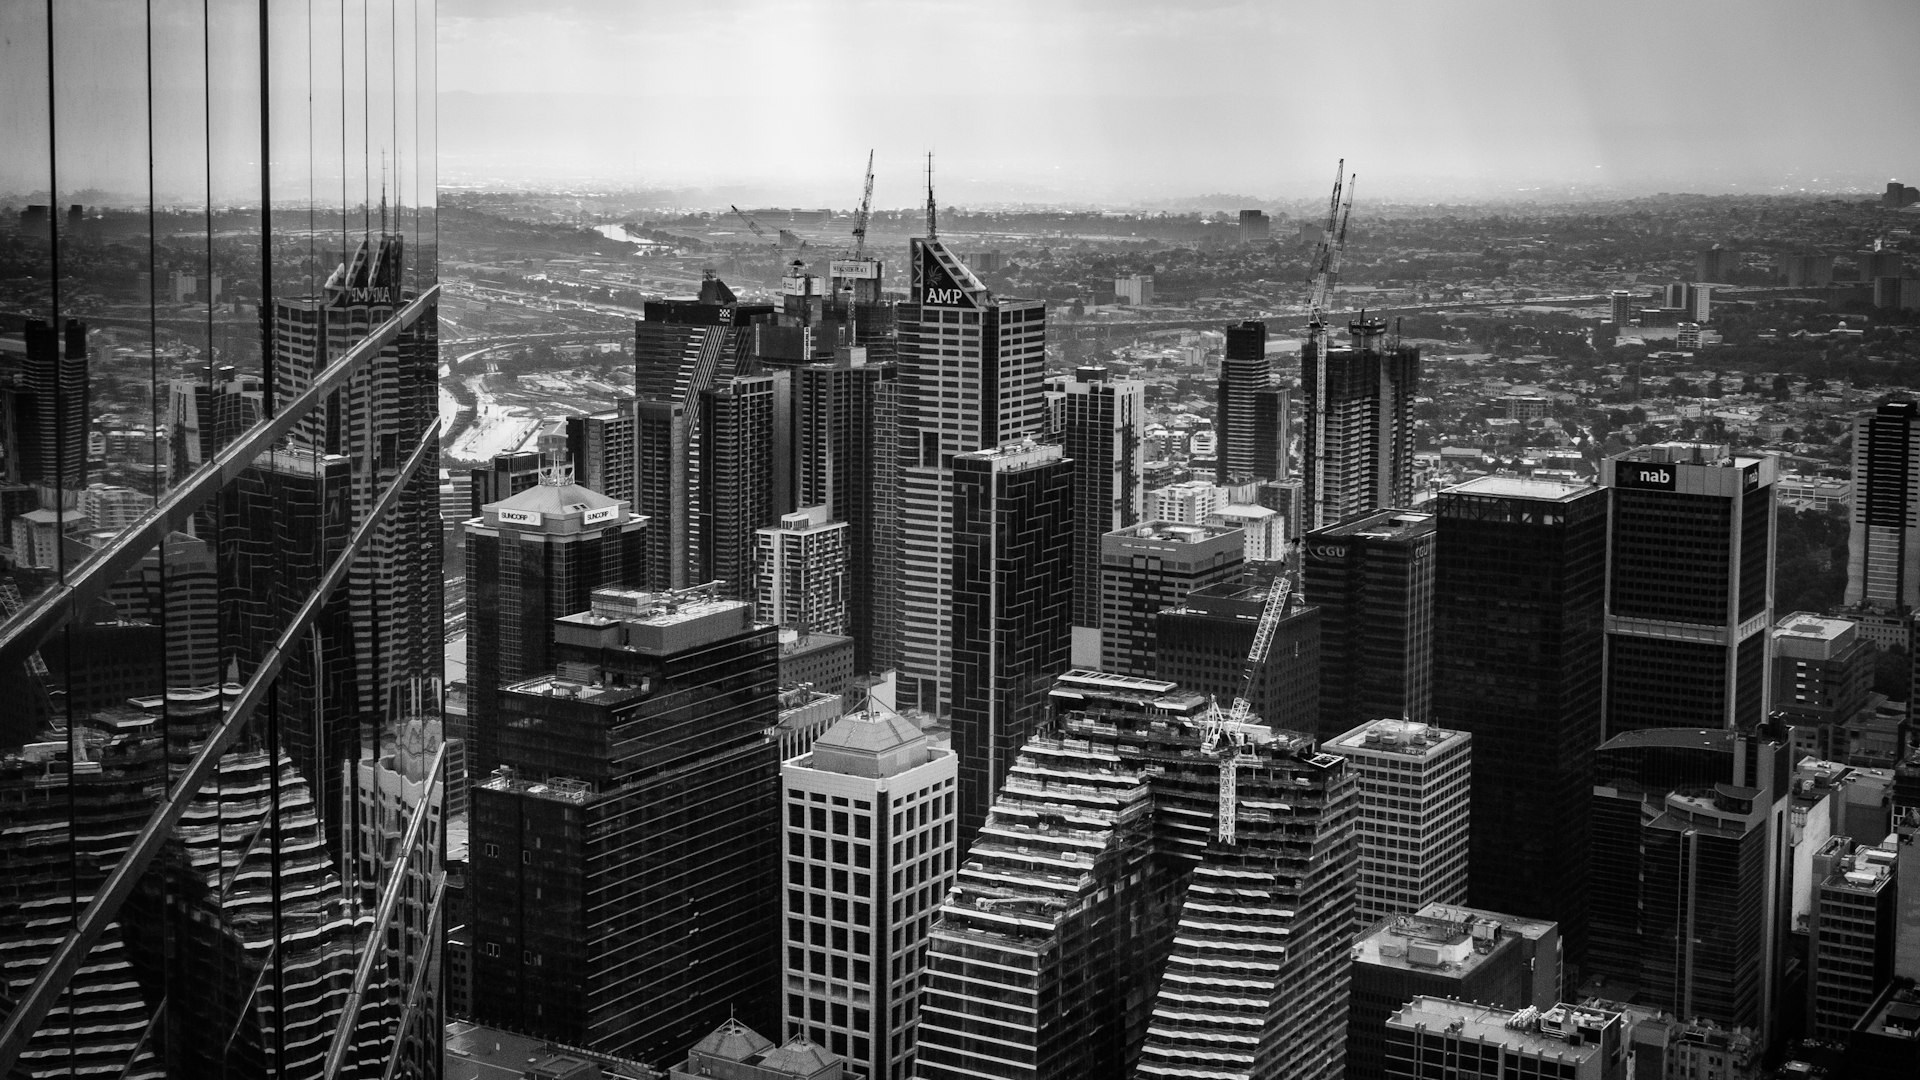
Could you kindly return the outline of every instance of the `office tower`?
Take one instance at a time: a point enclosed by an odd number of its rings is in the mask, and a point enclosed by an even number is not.
[[[1699,252],[1696,258],[1694,280],[1699,282],[1720,283],[1728,282],[1738,268],[1739,256],[1737,252],[1729,251],[1715,244],[1712,248]]]
[[[1163,608],[1153,622],[1154,678],[1166,680],[1214,699],[1227,709],[1236,698],[1245,695],[1253,712],[1274,728],[1303,731],[1316,729],[1319,718],[1320,668],[1320,609],[1309,605],[1297,591],[1291,594],[1274,628],[1264,659],[1247,679],[1248,658],[1271,583],[1254,585],[1226,582],[1193,590],[1174,606]]]
[[[575,483],[568,467],[551,466],[537,485],[484,507],[481,515],[467,525],[464,542],[467,589],[467,710],[465,724],[448,735],[465,740],[466,758],[473,778],[486,778],[500,761],[498,738],[500,687],[553,670],[553,619],[589,609],[595,589],[638,586],[643,578],[643,551],[649,522],[629,512],[628,505]]]
[[[1077,641],[1100,625],[1100,549],[1102,534],[1139,523],[1144,513],[1143,463],[1145,414],[1144,384],[1136,380],[1115,378],[1103,367],[1080,367],[1073,378],[1061,381],[1065,414],[1061,440],[1074,468],[1073,624]],[[1097,652],[1097,644],[1083,640],[1086,651]]]
[[[1305,402],[1303,519],[1301,532],[1332,526],[1383,508],[1410,506],[1412,490],[1413,430],[1409,410],[1419,382],[1420,360],[1418,348],[1388,342],[1384,322],[1367,319],[1349,324],[1350,347],[1335,349],[1326,338],[1303,343],[1301,392]]]
[[[1913,849],[1894,835],[1883,845],[1858,844],[1849,836],[1832,836],[1814,855],[1812,885],[1814,897],[1807,926],[1808,942],[1807,1034],[1810,1038],[1839,1042],[1867,1016],[1869,1008],[1894,975],[1896,921],[1898,916],[1897,862]]]
[[[900,388],[897,365],[888,365],[887,373],[874,386],[872,420],[873,458],[871,528],[871,579],[867,593],[870,615],[866,622],[871,626],[866,670],[876,673],[900,667],[904,621],[901,567],[903,563],[901,520],[901,460],[896,451],[900,441]]]
[[[656,590],[685,587],[689,579],[691,486],[688,480],[693,460],[689,455],[692,409],[678,402],[640,398],[635,403],[636,512],[650,521],[643,562],[646,586]]]
[[[1920,1068],[1920,987],[1910,977],[1896,977],[1887,986],[1848,1036],[1844,1067],[1849,1080],[1903,1080]]]
[[[1844,602],[1898,615],[1920,607],[1920,533],[1920,404],[1908,399],[1882,403],[1873,413],[1856,416],[1853,427],[1852,473],[1855,485],[1850,514],[1847,575]]]
[[[1384,1076],[1392,1080],[1447,1080],[1462,1075],[1561,1077],[1565,1080],[1624,1080],[1628,1076],[1627,1027],[1623,1014],[1598,1008],[1561,1003],[1545,1011],[1530,1006],[1516,1010],[1421,995],[1393,1014],[1386,1024]]]
[[[778,762],[767,732],[778,720],[775,629],[753,623],[750,605],[701,591],[663,594],[601,588],[590,609],[555,620],[554,671],[511,685],[501,693],[500,768],[474,790],[470,843],[476,1018],[551,1039],[657,1062],[677,1057],[730,1015],[761,1030],[778,1030],[774,1002],[779,956]]]
[[[184,478],[261,418],[264,399],[263,382],[257,374],[241,374],[231,365],[215,368],[210,365],[203,377],[171,379],[169,386],[168,447],[170,476],[176,479]]]
[[[724,1077],[730,1080],[838,1080],[853,1073],[845,1071],[846,1062],[803,1036],[794,1036],[779,1047],[738,1020],[730,1018],[686,1052],[684,1062],[667,1070],[665,1080],[702,1080],[709,1077]],[[573,1071],[529,1074],[543,1080],[602,1074],[597,1067],[591,1075]]]
[[[1616,289],[1610,292],[1610,310],[1612,326],[1620,328],[1630,325],[1634,312],[1634,294],[1628,290]]]
[[[1351,1001],[1347,1033],[1346,1080],[1378,1080],[1385,1076],[1385,1040],[1387,1020],[1405,1004],[1423,996],[1473,1002],[1516,1011],[1532,1007],[1544,1013],[1561,999],[1560,941],[1556,924],[1459,906],[1428,904],[1413,912],[1385,919],[1357,938],[1352,952]]]
[[[1063,457],[1060,446],[1021,441],[990,450],[955,454],[951,464],[951,711],[954,749],[959,759],[959,819],[962,850],[979,829],[1016,754],[1044,716],[1051,681],[1069,665],[1074,464]]]
[[[1859,632],[1859,626],[1845,619],[1824,618],[1800,611],[1782,617],[1772,633],[1772,719],[1791,726],[1796,756],[1807,754],[1830,760],[1842,760],[1847,756],[1845,724],[1876,703],[1870,690],[1877,651]]]
[[[1431,514],[1388,510],[1308,534],[1302,542],[1304,587],[1308,601],[1321,609],[1321,717],[1318,732],[1329,738],[1364,721],[1386,717],[1424,723],[1432,717],[1436,524]]]
[[[1609,984],[1636,987],[1632,1001],[1679,1016],[1756,1029],[1763,1044],[1778,1030],[1785,927],[1791,910],[1789,753],[1778,731],[1661,728],[1627,732],[1604,743],[1594,757],[1590,934],[1582,973],[1601,975]]]
[[[1776,278],[1788,287],[1823,287],[1833,283],[1834,256],[1804,253],[1778,256]]]
[[[25,351],[0,371],[0,419],[4,419],[5,479],[37,488],[42,509],[72,509],[87,480],[87,432],[92,419],[89,407],[89,363],[86,322],[69,318],[58,331],[44,319],[27,319],[24,329]]]
[[[553,463],[536,449],[498,454],[488,464],[471,472],[471,511],[467,517],[480,517],[485,505],[501,501],[538,484],[542,471]]]
[[[898,503],[892,484],[896,469],[897,433],[890,408],[883,419],[883,403],[890,402],[896,371],[891,363],[874,363],[866,346],[837,350],[832,364],[812,364],[793,370],[795,463],[794,482],[797,506],[824,506],[829,520],[847,523],[846,630],[855,639],[856,665],[863,672],[883,669],[874,659],[883,639],[882,621],[896,617],[892,595],[883,592],[881,562],[897,565],[897,554],[885,540],[897,523],[881,519],[880,506]]]
[[[1269,240],[1271,221],[1266,213],[1256,209],[1244,209],[1239,212],[1239,237],[1241,243],[1259,243]]]
[[[933,925],[922,997],[918,1074],[928,1080],[977,1075],[1338,1077],[1344,1056],[1349,924],[1353,902],[1352,825],[1354,781],[1343,759],[1315,752],[1310,739],[1282,731],[1242,747],[1236,783],[1222,804],[1222,758],[1198,750],[1207,702],[1162,681],[1084,671],[1060,679],[1054,719],[1023,748]],[[1223,804],[1234,823],[1232,841],[1216,838]]]
[[[1113,292],[1118,303],[1133,306],[1150,305],[1154,303],[1154,280],[1151,274],[1135,274],[1114,279]]]
[[[1467,898],[1472,736],[1465,732],[1395,719],[1381,719],[1365,723],[1322,744],[1325,751],[1347,758],[1359,781],[1356,821],[1359,867],[1356,930],[1392,916],[1411,913],[1431,903],[1460,904]]]
[[[565,418],[568,460],[572,463],[577,481],[585,487],[632,506],[635,502],[634,407],[632,399],[622,399],[613,410]]]
[[[1100,539],[1100,594],[1101,668],[1112,673],[1147,676],[1155,670],[1155,620],[1162,610],[1175,607],[1190,593],[1213,585],[1237,581],[1242,572],[1244,535],[1237,529],[1203,525],[1185,526],[1153,521],[1102,535]]]
[[[1773,579],[1775,459],[1731,453],[1724,445],[1669,443],[1643,447],[1611,460],[1601,474],[1612,492],[1605,690],[1607,735],[1651,727],[1753,726],[1765,719]]]
[[[1596,486],[1489,476],[1441,492],[1435,503],[1438,563],[1435,574],[1435,717],[1474,736],[1469,894],[1474,906],[1557,922],[1576,961],[1586,941],[1586,872],[1593,751],[1602,739],[1601,689],[1608,494]]]
[[[1884,248],[1877,240],[1871,249],[1857,252],[1855,257],[1859,270],[1859,281],[1872,283],[1883,277],[1905,278],[1905,262],[1901,252]]]
[[[939,239],[913,240],[910,298],[898,308],[899,390],[899,540],[898,596],[902,615],[899,694],[900,705],[940,715],[951,709],[952,620],[953,596],[948,572],[953,559],[952,460],[958,454],[992,449],[1039,432],[1043,417],[1042,385],[1046,326],[1044,301],[996,298]]]
[[[846,522],[829,521],[826,506],[813,506],[782,516],[778,527],[757,529],[758,545],[755,616],[758,621],[798,630],[802,634],[844,634],[847,630],[850,529]]]
[[[694,562],[689,575],[698,583],[720,581],[727,595],[751,600],[756,589],[757,529],[777,525],[782,515],[793,510],[791,406],[791,376],[786,371],[753,376],[741,376],[698,395],[699,452],[693,493],[690,534]]]
[[[921,921],[931,914],[954,877],[956,842],[956,758],[951,751],[933,746],[911,722],[875,702],[842,718],[815,740],[810,754],[787,761],[782,768],[786,874],[783,996],[786,1033],[848,1057],[848,1075],[868,1080],[911,1077],[924,955]]]
[[[1278,481],[1289,476],[1289,394],[1277,385],[1277,378],[1266,356],[1267,327],[1264,322],[1246,321],[1226,327],[1225,348],[1217,392],[1216,429],[1219,439],[1217,450],[1217,479],[1224,484],[1233,479],[1255,478]]]

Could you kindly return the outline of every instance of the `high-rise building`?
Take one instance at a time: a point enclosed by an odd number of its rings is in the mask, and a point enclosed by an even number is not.
[[[1386,508],[1411,504],[1414,436],[1410,407],[1420,379],[1419,348],[1387,342],[1385,323],[1366,319],[1349,324],[1350,347],[1338,348],[1311,338],[1303,344],[1301,392],[1305,402],[1302,532],[1331,526]]]
[[[1770,457],[1732,454],[1725,445],[1666,443],[1641,448],[1607,462],[1602,478],[1611,491],[1605,697],[1607,735],[1651,727],[1754,726],[1765,719],[1772,619],[1775,461]]]
[[[1396,1012],[1386,1023],[1383,1075],[1391,1080],[1449,1080],[1460,1075],[1551,1076],[1572,1080],[1625,1080],[1629,1073],[1626,1018],[1620,1012],[1562,1003],[1544,1011],[1533,1006],[1511,1009],[1421,995]]]
[[[952,621],[951,711],[954,749],[959,759],[959,823],[963,850],[978,830],[1015,756],[1043,718],[1052,681],[1069,665],[1074,468],[1059,446],[1022,441],[991,450],[956,454],[952,461],[951,569]]]
[[[884,583],[894,580],[882,571],[882,564],[897,566],[897,552],[887,539],[898,527],[892,517],[882,518],[881,507],[897,508],[897,431],[891,406],[896,372],[894,364],[875,361],[867,346],[838,349],[832,363],[807,365],[793,370],[795,463],[794,482],[797,506],[825,506],[829,520],[847,523],[847,630],[855,641],[856,665],[860,671],[881,670],[875,659],[887,634],[881,623],[897,627],[896,595],[885,592]]]
[[[634,509],[652,524],[647,534],[644,570],[647,586],[656,590],[688,587],[690,575],[690,520],[691,508],[689,474],[693,460],[690,455],[691,408],[682,402],[640,398],[634,404],[635,484],[638,500]]]
[[[1103,535],[1100,540],[1101,669],[1117,674],[1147,676],[1155,671],[1155,623],[1161,611],[1179,606],[1183,599],[1197,590],[1238,580],[1243,570],[1243,535],[1239,530],[1207,525],[1177,525],[1152,521]]]
[[[1576,959],[1585,941],[1586,861],[1593,751],[1603,737],[1601,704],[1608,494],[1595,486],[1491,476],[1448,489],[1435,500],[1438,564],[1435,575],[1435,717],[1474,735],[1469,894],[1475,906],[1556,922]]]
[[[1344,759],[1316,752],[1310,738],[1282,731],[1250,740],[1233,767],[1198,746],[1208,711],[1205,699],[1163,681],[1076,671],[1059,680],[1055,718],[1023,747],[932,928],[920,1020],[918,1075],[930,1080],[987,1075],[1056,1078],[1087,1076],[1331,1078],[1341,1076],[1347,1012],[1349,925],[1353,903],[1352,820],[1355,783]],[[1234,815],[1231,840],[1216,835],[1223,814]],[[1231,766],[1237,781],[1222,795],[1222,778]]]
[[[539,484],[487,506],[465,529],[465,560],[467,587],[467,713],[463,727],[448,734],[466,741],[466,760],[475,778],[486,778],[499,763],[499,697],[502,687],[553,670],[553,620],[590,608],[595,589],[638,586],[643,578],[642,551],[648,522],[630,512],[628,505],[575,483],[568,467],[552,466]]]
[[[1858,625],[1846,619],[1825,618],[1802,611],[1783,616],[1772,632],[1772,718],[1791,726],[1796,755],[1811,755],[1824,760],[1843,760],[1847,755],[1845,725],[1876,702],[1871,686],[1878,650],[1860,634]]]
[[[1217,392],[1216,429],[1219,438],[1216,473],[1221,484],[1237,479],[1283,480],[1289,475],[1289,394],[1279,384],[1266,354],[1267,328],[1264,322],[1246,321],[1226,327],[1225,348]]]
[[[1610,312],[1612,325],[1616,328],[1623,328],[1630,324],[1634,315],[1635,294],[1628,290],[1616,289],[1610,292]]]
[[[1302,542],[1306,599],[1321,609],[1321,717],[1317,731],[1326,739],[1373,719],[1396,718],[1422,723],[1432,718],[1436,525],[1431,514],[1386,510],[1344,524],[1309,533]]]
[[[749,600],[755,595],[759,528],[777,526],[782,516],[794,509],[792,479],[791,374],[783,371],[735,378],[698,395],[699,451],[692,503],[690,538],[694,548],[690,575],[695,583],[720,582],[726,595]]]
[[[1852,465],[1855,488],[1851,506],[1845,604],[1867,606],[1884,613],[1901,614],[1920,608],[1920,401],[1896,400],[1881,404],[1873,413],[1860,415],[1854,420]]]
[[[1894,976],[1896,922],[1898,915],[1897,862],[1910,856],[1911,845],[1903,846],[1897,834],[1880,845],[1857,844],[1851,837],[1833,836],[1813,855],[1813,898],[1807,926],[1808,940],[1807,1036],[1840,1043],[1868,1014],[1870,1007]]]
[[[774,999],[779,967],[778,760],[768,730],[778,724],[777,641],[774,628],[753,623],[750,605],[701,592],[660,594],[625,589],[596,590],[590,609],[555,620],[554,669],[503,690],[498,744],[501,767],[474,789],[470,849],[473,890],[474,1008],[478,1019],[553,1039],[661,1063],[677,1058],[729,1015],[762,1030],[778,1030]]]
[[[1063,446],[1074,467],[1073,623],[1077,643],[1100,625],[1100,547],[1102,534],[1139,523],[1144,513],[1143,465],[1145,420],[1144,384],[1136,380],[1113,378],[1104,367],[1080,367],[1073,378],[1059,381],[1064,397]],[[1097,643],[1083,642],[1090,652],[1097,652]]]
[[[1716,244],[1712,248],[1699,252],[1696,257],[1694,280],[1699,282],[1718,283],[1729,282],[1738,269],[1740,260],[1739,253],[1725,249]]]
[[[1265,658],[1247,679],[1247,661],[1272,584],[1229,582],[1194,589],[1175,605],[1161,609],[1152,626],[1154,676],[1210,697],[1226,709],[1237,697],[1246,696],[1252,712],[1277,729],[1304,731],[1317,729],[1320,712],[1320,609],[1307,604],[1297,591],[1291,594],[1272,631]]]
[[[502,501],[537,484],[543,471],[553,463],[536,449],[499,454],[484,466],[471,471],[469,492],[472,508],[462,519],[481,516],[485,505]]]
[[[436,708],[445,629],[434,484],[438,468],[436,147],[432,117],[434,2],[344,16],[345,30],[326,36],[264,4],[156,14],[130,8],[7,7],[0,42],[7,169],[51,185],[44,211],[19,216],[1,239],[10,269],[0,282],[1,529],[34,506],[51,512],[48,553],[0,566],[0,1076],[284,1077],[440,1075],[443,878],[432,871],[446,840],[433,812],[443,764],[419,770],[419,802],[386,818],[379,886],[349,898],[348,840],[357,830],[351,780],[418,687]],[[145,514],[78,524],[89,473],[154,500]],[[191,417],[171,378],[193,378]],[[88,441],[101,409],[118,429]],[[121,681],[111,704],[101,691],[108,674]]]
[[[905,1080],[914,1075],[914,1050],[925,949],[921,925],[944,896],[956,870],[956,756],[933,745],[910,721],[872,701],[867,709],[842,717],[816,739],[809,754],[786,761],[782,773],[786,871],[783,1000],[786,1032],[848,1057],[847,1075],[865,1080]]]
[[[778,527],[758,529],[756,617],[760,621],[809,633],[845,634],[848,626],[847,582],[850,530],[846,522],[829,521],[826,506],[813,506],[782,516]]]
[[[1422,996],[1468,1001],[1518,1011],[1530,1006],[1544,1012],[1558,1002],[1562,992],[1559,936],[1555,924],[1453,905],[1428,904],[1413,912],[1384,919],[1357,938],[1352,953],[1351,1000],[1347,1036],[1346,1080],[1381,1080],[1385,1075],[1385,1040],[1387,1020],[1404,1005]]]
[[[614,409],[598,413],[567,417],[566,422],[567,456],[573,465],[576,479],[583,486],[631,506],[635,503],[634,410],[633,399],[622,399]]]
[[[1791,910],[1789,751],[1779,731],[1661,728],[1626,732],[1606,742],[1594,756],[1590,933],[1582,973],[1602,976],[1609,986],[1634,987],[1631,1001],[1680,1016],[1754,1029],[1763,1044],[1779,1029],[1787,915]]]
[[[1257,209],[1244,209],[1239,212],[1239,238],[1241,243],[1263,243],[1270,238],[1271,220],[1265,212]]]
[[[1356,821],[1359,867],[1356,930],[1392,916],[1412,913],[1429,904],[1461,904],[1467,899],[1472,736],[1465,732],[1396,719],[1381,719],[1365,723],[1322,744],[1325,751],[1347,758],[1359,781]]]
[[[996,298],[940,240],[913,240],[910,298],[898,308],[899,390],[899,539],[898,594],[901,613],[899,702],[938,715],[950,711],[952,650],[952,460],[958,454],[987,450],[1039,433],[1042,423],[1046,313],[1044,301]]]

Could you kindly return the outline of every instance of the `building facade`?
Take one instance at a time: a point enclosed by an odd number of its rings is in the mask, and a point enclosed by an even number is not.
[[[1389,717],[1423,723],[1432,718],[1436,525],[1431,514],[1387,510],[1308,534],[1302,541],[1303,582],[1308,601],[1321,609],[1321,717],[1318,732],[1329,738],[1368,720]]]
[[[1920,404],[1907,399],[1882,403],[1874,412],[1854,419],[1852,472],[1854,493],[1849,519],[1847,582],[1844,603],[1896,614],[1910,612],[1920,605],[1920,485]]]
[[[1302,347],[1302,389],[1306,410],[1303,438],[1303,532],[1335,525],[1389,507],[1411,505],[1414,437],[1411,422],[1411,404],[1419,382],[1420,360],[1418,348],[1389,343],[1383,322],[1366,319],[1349,325],[1350,346],[1334,349],[1326,338],[1310,339]]]
[[[1356,820],[1359,867],[1356,930],[1393,916],[1412,913],[1431,903],[1459,905],[1467,899],[1472,738],[1467,732],[1395,719],[1380,719],[1363,724],[1322,744],[1326,751],[1346,758],[1361,783]]]
[[[756,619],[807,633],[844,634],[848,631],[849,525],[843,522],[829,520],[826,506],[814,506],[783,515],[777,527],[757,529],[758,553],[756,564]]]
[[[1175,606],[1161,609],[1153,624],[1154,678],[1167,680],[1229,706],[1237,697],[1246,696],[1252,711],[1274,727],[1285,730],[1314,730],[1318,724],[1320,683],[1320,609],[1307,604],[1297,591],[1290,595],[1272,633],[1265,657],[1248,678],[1248,659],[1271,586],[1235,583],[1214,584],[1191,592]]]
[[[1103,534],[1099,550],[1101,669],[1118,674],[1149,676],[1155,671],[1155,622],[1161,611],[1176,607],[1191,593],[1212,586],[1236,582],[1242,574],[1244,534],[1238,529],[1204,525],[1176,525],[1152,520],[1141,525]]]
[[[1290,475],[1289,393],[1279,385],[1266,354],[1267,330],[1264,322],[1248,321],[1228,326],[1216,402],[1216,430],[1219,440],[1216,478],[1223,484],[1235,479],[1283,480]]]
[[[1072,379],[1060,382],[1064,398],[1062,445],[1074,468],[1074,594],[1073,624],[1077,637],[1100,626],[1100,545],[1103,534],[1137,524],[1144,515],[1145,492],[1142,477],[1145,447],[1145,386],[1136,380],[1114,378],[1104,367],[1081,367]]]

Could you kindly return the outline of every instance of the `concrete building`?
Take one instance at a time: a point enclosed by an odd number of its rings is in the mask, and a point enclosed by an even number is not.
[[[621,399],[614,409],[592,414],[567,417],[565,427],[568,456],[578,481],[584,486],[633,506],[636,496],[635,479],[634,412],[632,399]]]
[[[1150,305],[1154,303],[1154,280],[1152,274],[1134,274],[1126,277],[1116,278],[1114,282],[1114,293],[1118,302],[1125,305],[1136,306]]]
[[[1281,480],[1290,474],[1289,392],[1281,387],[1266,352],[1267,330],[1265,322],[1246,321],[1228,326],[1216,399],[1215,429],[1218,435],[1216,478],[1220,483],[1244,479]]]
[[[1845,605],[1861,605],[1890,614],[1906,614],[1920,606],[1920,498],[1920,403],[1910,400],[1894,400],[1881,405],[1873,413],[1860,415],[1854,421],[1852,471],[1855,496],[1851,506]]]
[[[792,627],[779,630],[779,683],[784,687],[806,684],[826,693],[847,697],[852,695],[856,671],[854,640],[847,636],[821,633],[804,633]]]
[[[1155,670],[1153,632],[1157,615],[1200,588],[1236,580],[1242,571],[1244,533],[1220,526],[1185,526],[1152,520],[1135,527],[1102,535],[1100,553],[1102,669],[1114,673],[1146,676]]]
[[[1261,505],[1227,504],[1208,516],[1205,524],[1240,530],[1243,534],[1244,556],[1247,561],[1260,563],[1277,562],[1284,559],[1286,553],[1285,520],[1278,510]]]
[[[1386,508],[1411,506],[1414,434],[1411,419],[1412,399],[1418,388],[1420,365],[1419,348],[1388,343],[1385,322],[1365,319],[1349,324],[1350,346],[1338,349],[1310,338],[1303,346],[1301,393],[1305,399],[1303,531],[1327,528]]]
[[[1432,514],[1386,509],[1309,534],[1302,540],[1304,585],[1308,601],[1321,609],[1321,736],[1327,739],[1369,720],[1390,717],[1424,723],[1432,717],[1435,556],[1436,526]]]
[[[843,717],[815,740],[810,753],[787,761],[782,770],[786,865],[783,1009],[786,1035],[804,1038],[847,1059],[847,1075],[865,1080],[905,1080],[914,1075],[914,1050],[924,956],[922,924],[954,879],[957,836],[957,759],[951,750],[933,746],[910,721],[874,702]]]
[[[848,630],[848,565],[850,530],[845,522],[829,521],[827,507],[821,504],[783,515],[777,527],[758,529],[756,620],[811,633],[845,635]]]
[[[1515,1010],[1422,996],[1398,1011],[1386,1022],[1385,1075],[1390,1080],[1451,1080],[1463,1074],[1463,1063],[1472,1063],[1473,1075],[1561,1077],[1567,1080],[1624,1080],[1628,1074],[1625,1024],[1621,1014],[1562,1003],[1544,1011],[1530,1006]]]
[[[1864,710],[1870,711],[1886,699],[1870,691],[1877,650],[1859,634],[1857,626],[1849,620],[1821,617],[1805,612],[1795,612],[1782,617],[1773,630],[1772,712],[1775,719],[1792,726],[1796,757],[1808,754],[1822,758],[1845,758],[1845,726]]]
[[[1467,900],[1472,736],[1466,732],[1397,719],[1372,720],[1323,743],[1323,750],[1347,758],[1360,781],[1356,827],[1360,873],[1355,928],[1370,926],[1390,916],[1409,914],[1431,903],[1458,905]]]
[[[1834,836],[1814,855],[1815,895],[1808,927],[1807,1033],[1814,1039],[1841,1041],[1868,1015],[1870,1008],[1894,975],[1898,888],[1895,864],[1907,854],[1896,834],[1883,845],[1856,844],[1850,836]]]

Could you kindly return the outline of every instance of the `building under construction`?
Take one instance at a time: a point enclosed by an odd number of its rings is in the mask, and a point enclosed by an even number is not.
[[[919,1075],[930,1080],[977,1075],[1333,1078],[1343,1073],[1349,969],[1345,932],[1355,905],[1355,783],[1344,759],[1318,752],[1310,736],[1226,722],[1231,739],[1221,740],[1222,720],[1204,697],[1159,680],[1072,670],[1052,691],[1052,715],[1018,757],[932,928],[919,1036]]]
[[[1302,345],[1302,395],[1307,405],[1304,439],[1304,498],[1302,532],[1335,525],[1374,511],[1411,505],[1414,444],[1411,407],[1420,376],[1420,350],[1388,338],[1383,321],[1363,319],[1349,324],[1350,345],[1345,348],[1332,348],[1328,335],[1313,333]]]

